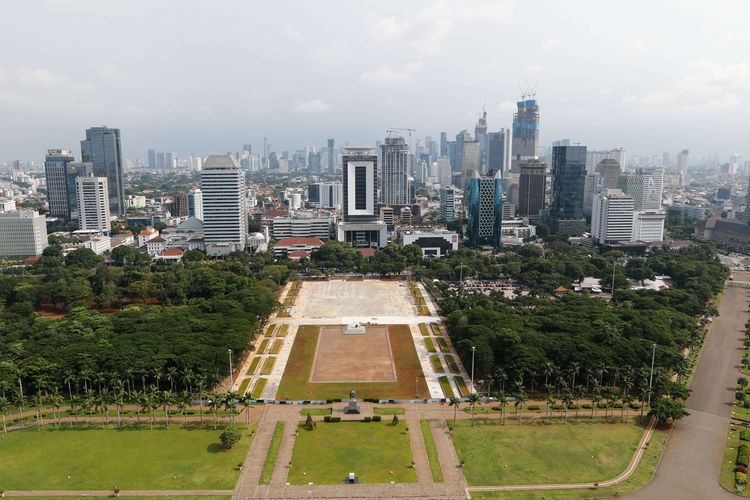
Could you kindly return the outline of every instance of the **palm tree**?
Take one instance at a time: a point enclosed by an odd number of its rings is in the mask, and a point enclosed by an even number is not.
[[[570,367],[568,371],[571,376],[571,391],[575,386],[575,379],[580,370],[580,363],[576,362],[572,362]]]
[[[158,389],[159,387],[159,383],[162,377],[162,372],[160,368],[159,367],[155,367],[152,371],[152,376],[155,381],[156,388]]]
[[[174,383],[177,378],[178,374],[177,368],[175,366],[171,366],[166,369],[165,375],[170,384],[170,389],[173,393],[174,391]]]
[[[69,398],[72,400],[73,396],[72,391],[72,385],[77,383],[77,378],[75,373],[71,370],[66,370],[63,381],[67,386],[69,394]]]
[[[54,409],[55,423],[56,426],[59,426],[60,422],[60,418],[59,411],[64,403],[64,399],[60,394],[57,388],[55,388],[49,398],[49,402]]]
[[[501,391],[505,392],[504,391],[504,388],[505,382],[508,378],[506,371],[501,368],[500,368],[496,370],[495,375],[495,379],[499,381],[501,385]]]
[[[213,392],[210,396],[209,403],[208,401],[209,407],[213,413],[214,419],[214,431],[217,427],[218,421],[218,411],[222,404],[222,395],[217,392]]]
[[[106,385],[107,381],[107,374],[104,372],[97,372],[95,375],[95,380],[98,386],[99,393],[101,394],[103,385]]]
[[[160,402],[165,412],[166,418],[166,424],[168,428],[169,422],[170,415],[169,410],[174,401],[175,397],[173,392],[169,390],[161,391],[160,398]]]
[[[199,401],[199,409],[200,419],[201,425],[203,422],[203,402],[207,396],[204,385],[205,383],[203,378],[199,378],[197,382],[197,397]]]
[[[240,403],[243,407],[243,412],[245,413],[246,417],[246,425],[250,426],[249,425],[250,416],[249,411],[251,407],[251,403],[252,399],[251,395],[245,395],[240,398]]]
[[[140,413],[143,406],[143,398],[145,393],[137,390],[133,390],[129,397],[129,402],[136,406],[137,424],[139,427],[140,423]]]
[[[94,406],[95,399],[94,394],[92,389],[86,389],[83,397],[81,402],[81,406],[86,416],[85,423],[88,424],[91,417],[91,411]]]
[[[453,420],[455,423],[457,415],[457,411],[463,402],[458,398],[454,396],[450,398],[449,402],[449,406],[452,406],[454,409],[454,418]]]
[[[593,419],[595,415],[595,411],[597,408],[599,403],[602,399],[601,393],[601,389],[597,386],[598,387],[594,387],[593,391],[592,402],[592,409],[591,418]]]
[[[101,420],[102,428],[104,428],[106,422],[108,424],[108,413],[109,391],[105,388],[101,390],[99,394],[95,400],[95,405],[97,410],[101,412]]]
[[[44,399],[40,393],[41,392],[37,392],[34,396],[32,400],[35,407],[38,424],[39,427],[42,427],[44,424],[42,409],[44,405]]]
[[[480,402],[480,397],[478,393],[476,392],[470,392],[470,393],[467,398],[470,405],[472,418],[472,426],[474,425],[474,421],[475,409],[476,404]]]
[[[79,380],[83,381],[83,386],[84,392],[88,390],[89,389],[88,384],[91,380],[92,374],[91,370],[87,369],[83,369],[80,373]]]
[[[521,422],[520,417],[519,410],[522,409],[526,396],[525,392],[521,385],[521,389],[515,394],[515,403],[514,403],[516,410],[516,416],[518,420],[519,426]]]
[[[578,385],[573,390],[573,391],[575,398],[575,416],[578,417],[578,415],[580,406],[579,402],[581,396],[582,397],[584,393],[583,388],[582,386]]]
[[[542,373],[544,376],[544,386],[546,387],[548,384],[548,378],[555,373],[557,369],[555,365],[550,361],[545,361],[542,368]]]
[[[194,373],[190,367],[184,367],[180,374],[181,379],[183,383],[187,388],[188,392],[192,393],[192,382],[194,379]]]
[[[152,405],[153,398],[150,393],[145,392],[141,394],[140,401],[140,406],[143,411],[146,412],[150,410]],[[151,431],[153,429],[153,413],[150,420]]]
[[[125,377],[127,388],[128,397],[130,395],[134,385],[134,378],[136,371],[133,367],[128,367],[125,371]]]
[[[183,424],[187,423],[186,422],[185,412],[190,403],[190,393],[187,391],[182,391],[179,395],[177,399],[177,405],[182,417]]]
[[[499,392],[497,398],[500,405],[501,411],[501,417],[502,425],[506,424],[505,423],[505,407],[506,407],[508,403],[508,398],[507,396],[503,391]]]
[[[113,403],[115,404],[117,413],[118,427],[122,426],[121,412],[124,405],[124,391],[116,391],[113,398]]]
[[[550,395],[547,400],[547,417],[549,422],[551,423],[551,419],[553,415],[554,409],[555,404],[556,405],[557,401]]]
[[[224,399],[224,403],[225,409],[229,410],[230,420],[230,424],[233,425],[234,423],[234,415],[236,412],[237,405],[238,395],[235,391],[229,391],[226,395]]]
[[[573,391],[567,388],[563,393],[563,402],[564,414],[563,421],[566,422],[567,418],[567,412],[570,407],[573,403],[573,397],[574,399]]]
[[[628,394],[624,394],[621,399],[622,403],[621,418],[623,418],[625,414],[624,411],[625,413],[626,406],[628,406],[633,402],[634,398]],[[625,417],[625,421],[627,422],[627,417]]]
[[[2,415],[3,427],[3,435],[7,434],[6,413],[10,407],[10,403],[8,399],[4,395],[0,397],[0,414]]]
[[[77,394],[70,399],[69,404],[70,409],[69,411],[73,414],[75,423],[77,426],[78,420],[78,413],[77,409],[80,402],[80,399]],[[73,425],[72,421],[71,423],[71,427]]]
[[[545,417],[547,417],[549,413],[549,400],[551,397],[552,393],[554,389],[552,385],[550,384],[545,384],[544,387],[545,392],[548,400],[546,410]]]

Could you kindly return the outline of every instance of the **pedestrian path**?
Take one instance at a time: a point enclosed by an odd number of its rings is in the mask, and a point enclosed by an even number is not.
[[[272,419],[267,418],[268,414],[268,406],[262,414],[262,415],[247,454],[240,477],[235,488],[233,498],[251,498],[255,497],[266,456],[268,452],[274,431],[275,423]]]
[[[460,467],[460,462],[450,437],[450,431],[445,420],[429,420],[429,424],[433,435],[444,479],[445,484],[459,485],[465,488],[466,482]]]

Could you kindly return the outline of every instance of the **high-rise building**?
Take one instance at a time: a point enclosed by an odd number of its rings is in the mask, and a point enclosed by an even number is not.
[[[664,169],[657,167],[639,167],[632,173],[620,176],[618,187],[625,193],[634,198],[636,211],[647,210],[658,210],[662,208],[662,201]]]
[[[156,155],[156,168],[160,169],[164,169],[166,164],[165,161],[165,154],[162,152],[158,152]]]
[[[620,178],[622,171],[621,165],[617,160],[608,158],[600,161],[596,166],[595,171],[601,178],[601,185],[603,189],[618,189]]]
[[[480,155],[479,162],[479,171],[482,175],[487,172],[488,168],[487,127],[487,119],[486,121],[487,114],[484,109],[482,115],[479,119],[475,127],[475,139],[479,144]]]
[[[81,141],[81,147],[82,161],[92,163],[95,177],[107,177],[109,193],[110,212],[123,217],[126,213],[123,179],[123,166],[121,150],[120,129],[103,126],[86,129],[86,139]]]
[[[680,185],[683,186],[687,185],[687,166],[689,151],[688,149],[683,149],[677,156],[677,172],[679,180]]]
[[[108,179],[105,177],[95,177],[77,177],[75,181],[76,185],[77,201],[79,214],[79,226],[81,230],[90,231],[95,231],[103,234],[109,232],[111,228],[110,221],[110,209]]]
[[[451,158],[450,156],[452,168],[454,172],[464,172],[464,163],[463,159],[464,143],[473,140],[467,130],[462,130],[456,137],[453,148],[453,155]]]
[[[594,196],[591,229],[592,237],[600,243],[604,245],[633,240],[634,202],[633,198],[618,189],[605,189]]]
[[[308,202],[310,206],[314,208],[335,209],[341,209],[343,194],[342,182],[321,182],[308,185]]]
[[[553,178],[552,197],[549,213],[553,231],[571,234],[579,234],[585,230],[585,222],[583,206],[586,171],[586,146],[576,145],[572,146],[553,146],[552,161],[552,174]]]
[[[37,212],[29,210],[0,212],[0,258],[23,258],[31,256],[39,256],[48,245],[48,241],[45,217]]]
[[[203,220],[203,202],[202,193],[201,189],[194,189],[189,191],[187,196],[188,210],[188,216]]]
[[[468,233],[470,246],[486,246],[499,247],[501,242],[502,210],[503,201],[501,172],[497,172],[492,176],[481,176],[475,171],[469,182],[468,221]]]
[[[188,201],[188,193],[184,192],[180,192],[173,194],[171,207],[170,212],[173,217],[187,217],[189,212]]]
[[[455,190],[451,185],[441,186],[440,194],[439,217],[441,221],[448,222],[455,220],[456,216],[455,207]]]
[[[406,143],[403,137],[393,135],[385,138],[385,143],[381,145],[381,155],[383,163],[381,170],[381,196],[380,203],[386,205],[406,205],[412,202],[410,195],[411,191],[410,186],[409,163],[410,154],[409,147]]]
[[[387,244],[387,228],[384,222],[378,220],[377,196],[378,190],[378,157],[371,147],[360,147],[358,148],[346,148],[342,157],[343,183],[343,222],[338,224],[337,233],[337,239],[358,247],[363,246],[381,248]]]
[[[745,210],[743,220],[746,224],[750,224],[750,183],[749,181],[748,189],[747,193],[745,197]]]
[[[448,186],[452,184],[452,175],[450,161],[447,157],[442,157],[437,160],[437,182],[442,186]]]
[[[71,151],[66,149],[48,149],[45,161],[45,171],[47,194],[48,206],[50,215],[56,217],[70,218],[70,210],[68,200],[68,165],[76,160]]]
[[[539,151],[539,130],[540,108],[535,99],[523,99],[517,102],[517,111],[513,114],[512,151],[512,171],[517,173],[520,160],[538,159]]]
[[[147,153],[148,161],[148,167],[151,168],[156,168],[156,154],[155,150],[151,149],[149,149]]]
[[[661,241],[664,239],[664,228],[666,216],[664,210],[643,210],[639,211],[635,211],[633,217],[633,240],[646,242]]]
[[[546,175],[546,163],[539,160],[524,160],[519,162],[519,168],[520,172],[519,181],[519,199],[517,209],[518,216],[522,217],[526,217],[532,220],[539,220],[540,216],[540,212],[544,209],[545,203]]]
[[[492,172],[502,171],[503,175],[510,170],[511,160],[511,131],[502,127],[499,132],[490,132],[487,136],[487,171]]]
[[[480,144],[478,140],[463,140],[462,161],[462,171],[465,184],[473,177],[473,172],[481,173],[480,163],[481,155]]]
[[[330,176],[335,174],[335,169],[336,161],[334,145],[335,146],[334,138],[329,137],[327,143],[328,158],[327,156],[328,164],[327,172]]]
[[[244,251],[247,240],[248,215],[246,207],[245,178],[244,173],[237,162],[231,155],[209,155],[204,164],[201,173],[201,187],[203,207],[204,237],[207,255],[219,255],[236,251]]]

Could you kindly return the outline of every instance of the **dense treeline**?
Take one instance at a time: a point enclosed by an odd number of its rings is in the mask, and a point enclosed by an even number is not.
[[[199,378],[209,388],[228,373],[228,348],[238,357],[247,349],[258,330],[259,322],[271,314],[277,304],[275,291],[288,272],[259,259],[250,266],[245,254],[234,255],[224,261],[206,261],[200,251],[188,256],[182,264],[151,264],[148,257],[131,248],[118,248],[111,254],[115,265],[104,265],[104,259],[85,249],[76,250],[63,258],[58,246],[52,245],[32,268],[7,268],[0,277],[0,387],[4,393],[17,387],[19,377],[25,386],[37,391],[68,388],[69,381],[82,388],[97,378],[107,385],[116,380],[132,385],[166,384],[169,373],[169,387],[186,388]],[[54,315],[37,313],[51,310],[59,313]]]
[[[650,367],[652,345],[656,344],[656,365],[661,379],[674,372],[684,375],[688,365],[682,354],[683,348],[699,346],[703,333],[696,316],[716,311],[707,301],[722,289],[727,272],[710,247],[695,246],[679,251],[657,250],[646,258],[631,259],[622,269],[633,279],[644,279],[657,273],[672,276],[674,288],[661,291],[635,291],[624,287],[617,290],[613,301],[607,302],[584,294],[566,293],[556,299],[531,295],[513,300],[506,299],[499,293],[487,295],[445,291],[441,306],[448,319],[449,332],[464,362],[469,366],[471,362],[471,346],[476,347],[475,365],[478,378],[491,379],[499,385],[505,380],[532,388],[550,384],[566,387],[578,383],[587,385],[617,385],[624,373],[642,385]],[[528,270],[535,260],[543,258],[550,273],[559,272],[561,284],[569,283],[573,273],[564,269],[607,270],[601,257],[586,258],[584,262],[576,261],[572,253],[563,259],[554,257],[553,251],[548,258],[538,257],[523,261],[522,268]],[[531,281],[521,273],[521,280]]]

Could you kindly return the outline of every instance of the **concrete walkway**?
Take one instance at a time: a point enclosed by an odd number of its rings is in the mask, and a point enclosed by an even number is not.
[[[408,433],[415,470],[418,483],[422,485],[428,485],[433,483],[432,475],[426,450],[424,439],[422,434],[418,415],[414,413],[407,413],[405,418],[408,429]]]

